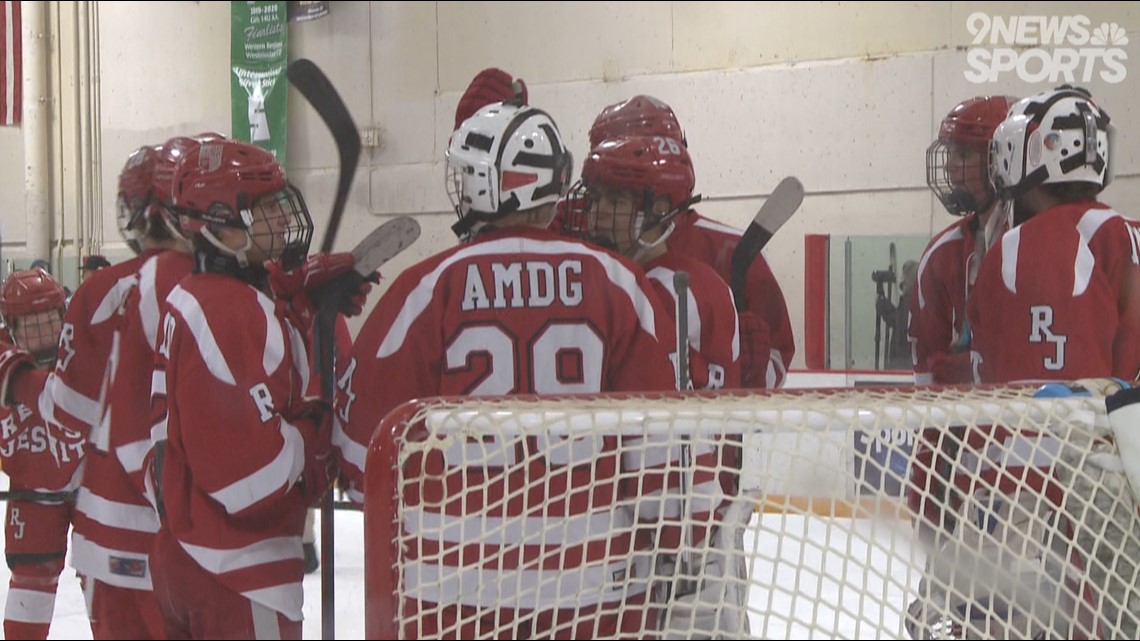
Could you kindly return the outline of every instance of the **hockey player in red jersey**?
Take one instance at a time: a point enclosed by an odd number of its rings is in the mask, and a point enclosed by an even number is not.
[[[1095,198],[1111,180],[1109,117],[1084,90],[1065,86],[1018,101],[995,133],[990,170],[1000,197],[1014,203],[1016,218],[1026,220],[1004,234],[984,258],[967,310],[974,337],[972,352],[975,378],[983,383],[1026,379],[1070,380],[1111,376],[1133,381],[1140,372],[1140,247],[1140,225]]]
[[[7,390],[3,402],[8,406],[16,402],[38,409],[45,420],[65,430],[80,433],[85,439],[100,419],[100,404],[105,376],[111,354],[118,317],[117,311],[143,263],[163,250],[159,248],[143,248],[139,241],[143,228],[143,214],[151,194],[157,151],[149,146],[134,151],[126,162],[119,187],[119,227],[129,245],[141,253],[135,257],[99,270],[84,280],[72,295],[65,312],[54,369],[35,369],[24,367],[22,361],[0,353],[0,384]],[[100,551],[89,546],[82,537],[73,542],[73,560],[89,568],[88,561],[97,563],[123,578],[139,573],[138,557],[99,556]],[[119,627],[114,632],[123,632],[129,638],[133,633]],[[144,518],[135,525],[144,529],[148,527]],[[85,583],[85,588],[92,588],[95,583]],[[96,616],[98,607],[88,613]],[[94,626],[92,634],[101,634]]]
[[[581,182],[567,201],[585,207],[585,214],[572,211],[567,220],[587,220],[590,238],[636,260],[646,272],[676,322],[675,314],[685,313],[692,387],[699,389],[739,388],[740,340],[732,291],[713,268],[667,247],[675,216],[692,205],[695,177],[687,149],[678,141],[660,136],[636,136],[604,141],[592,148],[583,165]],[[722,535],[721,526],[737,495],[741,452],[739,447],[723,446],[719,439],[699,434],[694,436],[689,456],[686,444],[646,457],[676,471],[644,476],[643,497],[676,496],[676,488],[687,488],[685,500],[646,501],[643,516],[651,519],[672,512],[682,517],[663,528],[655,543],[659,550],[673,553],[661,556],[657,572],[668,587],[665,630],[683,634],[693,631],[713,637],[742,635],[747,633],[747,617],[739,594],[724,594],[738,585],[724,576],[734,570],[733,544]],[[673,275],[679,271],[689,273],[688,309],[678,312]]]
[[[301,273],[312,235],[312,222],[300,193],[286,181],[283,170],[270,153],[251,144],[228,140],[206,142],[191,148],[177,165],[171,195],[181,232],[193,242],[195,270],[172,289],[164,304],[153,383],[152,486],[162,522],[151,556],[154,587],[170,638],[300,638],[302,630],[303,572],[302,536],[306,514],[328,487],[331,429],[325,424],[329,407],[308,395],[311,374],[307,341],[313,317],[312,289],[332,279],[355,279],[351,260]]]
[[[168,292],[194,268],[190,244],[177,229],[170,200],[173,176],[177,162],[193,147],[204,141],[222,139],[219,134],[202,134],[195,137],[175,137],[160,146],[140,148],[130,156],[119,177],[120,230],[131,245],[145,257],[135,273],[122,277],[126,288],[116,313],[113,345],[102,394],[101,421],[92,430],[74,519],[72,564],[83,579],[93,637],[97,639],[165,638],[165,629],[153,590],[149,555],[160,519],[144,492],[144,457],[150,446],[150,391],[159,324],[159,309]]]
[[[749,388],[774,388],[782,386],[795,352],[794,335],[784,295],[766,260],[761,254],[753,262],[747,274],[745,288],[748,294],[740,313],[742,386]],[[672,109],[656,98],[640,95],[607,107],[596,117],[589,134],[592,149],[602,141],[634,135],[659,136],[685,144],[685,137]],[[668,248],[713,267],[726,283],[731,282],[731,259],[743,233],[739,230],[710,219],[689,208],[675,216],[674,228],[667,241]]]
[[[61,428],[44,421],[33,405],[7,403],[0,413],[0,458],[4,472],[9,476],[11,496],[8,502],[5,523],[5,554],[11,574],[4,620],[4,637],[10,639],[47,639],[53,615],[59,577],[64,567],[78,471],[84,452],[83,432]],[[0,356],[0,370],[5,370],[17,363],[47,369],[54,365],[66,298],[65,291],[46,271],[37,269],[12,273],[0,288],[0,312],[14,345]],[[3,394],[6,398],[11,390],[4,386]]]
[[[713,268],[667,247],[666,243],[673,230],[673,218],[692,204],[695,178],[691,161],[685,148],[677,141],[661,137],[638,136],[605,141],[594,147],[584,162],[581,182],[565,201],[586,209],[585,213],[570,212],[570,219],[587,222],[589,229],[582,235],[641,264],[673,320],[677,298],[673,277],[676,272],[688,272],[690,284],[688,318],[691,376],[689,383],[695,389],[736,388],[740,386],[740,341],[732,292]]]
[[[338,390],[339,416],[346,422],[337,442],[351,499],[362,502],[363,460],[374,428],[393,408],[411,399],[439,395],[555,394],[673,389],[674,383],[668,353],[672,345],[668,320],[642,271],[631,261],[547,230],[556,202],[568,189],[572,160],[552,119],[540,109],[503,102],[482,108],[453,134],[447,158],[449,192],[460,219],[452,230],[472,239],[404,270],[393,282],[356,337],[350,369]],[[446,522],[444,540],[435,531],[422,533],[417,544],[404,551],[407,581],[434,574],[450,577],[404,600],[404,633],[410,637],[462,636],[583,638],[644,635],[647,568],[630,563],[634,515],[619,505],[631,490],[618,478],[623,469],[616,436],[597,442],[602,450],[582,453],[590,467],[536,457],[525,473],[506,477],[479,466],[464,468],[461,460],[413,459],[407,465],[424,467],[424,492],[454,496],[467,487],[480,488],[465,500],[431,504],[409,494],[401,498],[409,508]],[[517,520],[521,532],[538,532],[550,525],[540,546],[528,541],[480,541],[481,526],[488,517]],[[532,608],[495,607],[490,599],[499,591],[527,591]],[[453,535],[466,532],[465,544],[481,548],[480,560],[436,553],[458,542]],[[505,504],[496,487],[522,499]],[[524,492],[520,483],[531,477],[544,479]],[[594,489],[568,495],[559,487]]]
[[[1137,228],[1094,198],[1109,181],[1109,119],[1085,91],[1065,86],[1018,101],[994,132],[989,169],[999,198],[1012,202],[1023,222],[1003,234],[987,251],[967,303],[974,375],[987,383],[1035,379],[1107,379],[1114,373],[1131,381],[1139,368],[1137,325],[1140,314],[1131,288],[1140,275],[1135,242]],[[1099,638],[1092,611],[1095,587],[1085,578],[1088,553],[1067,546],[1073,530],[1086,524],[1068,519],[1064,511],[1072,488],[1057,481],[1060,448],[1052,431],[1034,431],[1033,426],[985,425],[927,435],[917,444],[907,496],[930,560],[918,597],[911,605],[907,625],[914,635],[942,634],[938,627],[967,626],[957,634],[1026,638]],[[967,583],[965,571],[979,559],[990,566],[985,584]],[[1058,613],[1047,621],[1034,616],[1051,609]],[[1016,542],[1017,554],[1010,554],[1009,542]]]
[[[59,355],[53,371],[19,367],[18,361],[10,361],[10,367],[0,367],[0,383],[7,387],[10,396],[2,402],[15,401],[40,410],[44,419],[70,430],[80,431],[85,437],[99,419],[99,400],[112,345],[117,310],[141,265],[160,249],[143,250],[135,257],[99,270],[84,280],[75,291],[68,303],[59,342]],[[138,217],[131,217],[149,192],[150,186],[146,167],[152,166],[154,150],[148,147],[135,151],[127,161],[127,166],[140,163],[145,169],[129,172],[128,181],[120,185],[118,222],[130,245],[141,249],[134,237],[138,232]]]
[[[989,179],[989,148],[993,133],[1016,99],[1008,96],[979,96],[960,103],[942,120],[937,137],[926,152],[927,183],[949,214],[963,217],[936,235],[927,246],[919,262],[917,287],[910,297],[909,339],[911,343],[916,384],[951,384],[972,382],[970,363],[970,330],[966,318],[966,301],[986,250],[1008,227],[1007,205],[999,199]]]

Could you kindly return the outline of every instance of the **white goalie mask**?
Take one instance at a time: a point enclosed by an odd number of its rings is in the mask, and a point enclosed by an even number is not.
[[[999,196],[1004,200],[1014,200],[1040,184],[1080,182],[1092,183],[1104,188],[1112,179],[1109,158],[1113,127],[1107,114],[1093,102],[1089,94],[1081,89],[1063,86],[1018,101],[1010,109],[1008,116],[995,130],[990,153],[990,175]]]
[[[568,190],[573,162],[571,154],[563,142],[557,126],[548,114],[538,109],[505,102],[485,106],[468,119],[453,133],[446,158],[447,192],[460,220],[452,228],[463,239],[480,226],[507,214],[529,210],[544,204],[557,202]]]

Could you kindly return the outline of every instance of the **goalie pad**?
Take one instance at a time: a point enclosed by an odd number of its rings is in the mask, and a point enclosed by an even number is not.
[[[1029,491],[1010,496],[989,488],[977,488],[961,505],[954,534],[944,539],[928,560],[927,571],[919,586],[919,596],[908,609],[906,627],[913,639],[1034,638],[1068,638],[1068,617],[1059,615],[1074,611],[1073,591],[1066,588],[1066,545],[1063,537],[1057,535],[1058,514],[1054,506],[1041,496]]]
[[[673,588],[658,591],[664,609],[661,639],[736,639],[750,637],[747,609],[749,579],[743,536],[752,516],[756,502],[752,497],[739,497],[731,502],[707,543],[702,555],[693,555],[700,559],[691,577],[696,588],[694,592],[687,594],[676,594],[675,587],[678,583],[672,564],[674,559],[664,559],[657,574]]]
[[[1058,444],[1049,471],[1055,487],[1063,488],[1059,497],[1046,497],[1039,489],[1025,487],[1013,494],[978,486],[955,511],[959,527],[931,553],[917,599],[910,606],[904,623],[912,638],[1136,638],[1140,628],[1140,521],[1125,467],[1140,454],[1120,457],[1108,426],[1140,432],[1140,404],[1130,413],[1105,412],[1103,397],[1121,390],[1121,382],[1113,379],[1089,379],[1070,384],[1055,383],[1044,386],[1038,397],[1088,397],[1088,403],[1048,428]],[[958,465],[963,476],[971,465]]]

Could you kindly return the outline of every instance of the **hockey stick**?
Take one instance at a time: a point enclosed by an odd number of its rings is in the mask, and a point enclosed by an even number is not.
[[[4,491],[0,491],[0,501],[30,501],[56,503],[71,501],[75,500],[77,495],[77,491],[60,491],[52,492],[32,490],[8,490]]]
[[[331,252],[339,227],[360,156],[361,144],[359,133],[345,104],[325,74],[310,60],[302,58],[290,63],[286,73],[289,80],[317,112],[334,138],[339,160],[339,171],[337,188],[321,247],[322,254]],[[335,332],[336,310],[332,308],[331,299],[326,298],[318,308],[314,346],[322,400],[332,403],[335,383]],[[335,638],[335,611],[332,543],[334,538],[331,487],[321,504],[322,528],[322,636],[326,639]]]
[[[694,574],[692,559],[692,527],[687,523],[689,503],[686,497],[692,486],[692,451],[689,434],[684,434],[680,448],[680,526],[683,532],[681,553],[678,570],[682,578],[678,581],[675,596],[687,595],[692,591],[692,578]],[[678,362],[677,369],[677,390],[683,392],[690,389],[689,354],[689,320],[688,316],[689,274],[683,271],[674,272],[673,281],[676,299],[676,345]]]
[[[731,287],[738,311],[744,309],[746,303],[745,288],[748,272],[753,262],[775,233],[797,210],[802,202],[804,195],[803,186],[797,178],[790,176],[784,178],[765,201],[744,233],[733,254],[731,265]]]
[[[389,260],[401,252],[417,240],[420,234],[420,224],[411,216],[400,216],[382,224],[365,237],[352,251],[355,261],[354,269],[361,276],[368,277]]]
[[[311,60],[302,58],[291,63],[286,71],[288,79],[313,107],[332,134],[337,148],[339,163],[339,173],[336,193],[320,251],[326,253],[331,252],[353,181],[361,152],[361,138],[354,122],[345,104],[325,74]]]

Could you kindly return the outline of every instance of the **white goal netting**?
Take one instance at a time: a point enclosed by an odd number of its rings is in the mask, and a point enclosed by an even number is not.
[[[366,497],[367,635],[371,638],[1136,638],[1140,616],[1140,518],[1107,426],[1103,397],[1038,398],[1035,385],[1018,387],[807,390],[753,394],[420,403],[384,420],[368,454]]]

